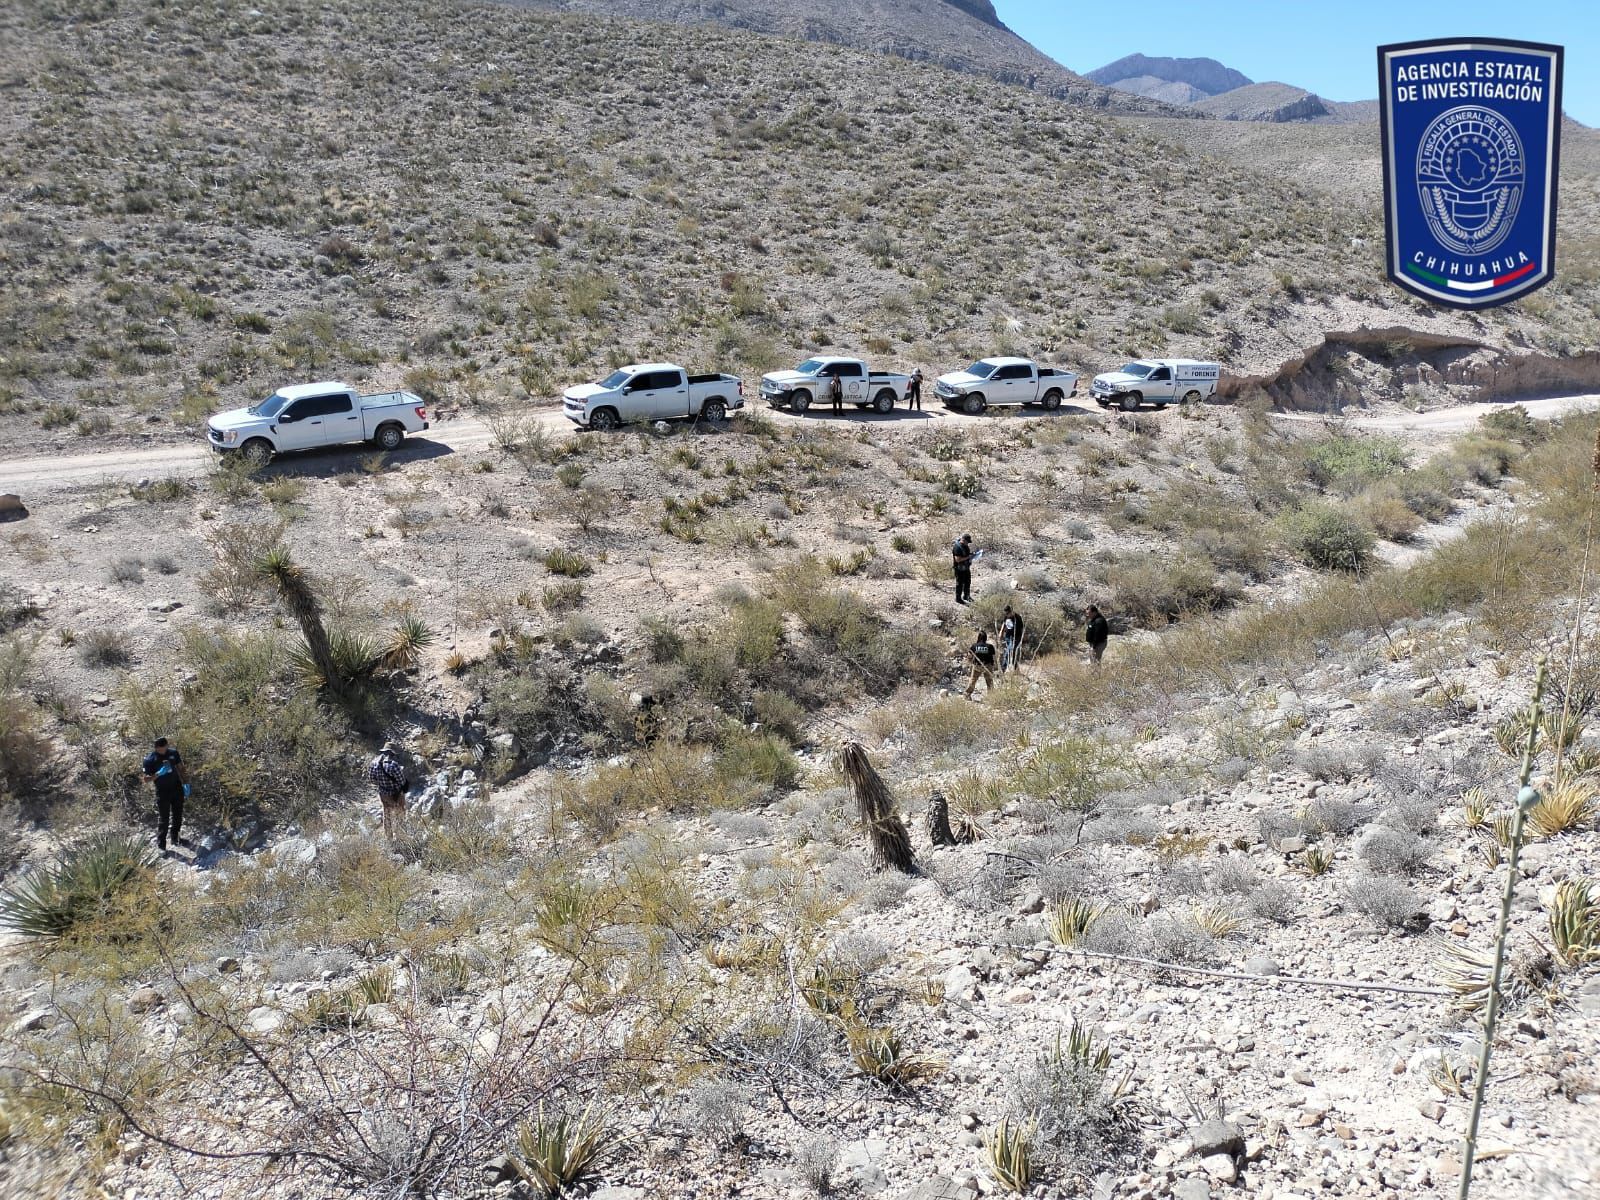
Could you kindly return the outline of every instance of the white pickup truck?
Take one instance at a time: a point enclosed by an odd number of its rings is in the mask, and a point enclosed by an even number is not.
[[[1147,400],[1160,409],[1176,399],[1185,403],[1197,403],[1214,394],[1221,371],[1220,364],[1187,359],[1141,360],[1126,364],[1117,371],[1095,376],[1091,384],[1090,393],[1099,405],[1106,408],[1116,402],[1124,411],[1135,411]]]
[[[1037,365],[1032,360],[1012,357],[994,357],[976,361],[964,370],[940,376],[935,382],[934,395],[948,408],[958,408],[972,415],[981,414],[987,407],[1037,404],[1053,412],[1064,399],[1074,394],[1078,379],[1075,373]]]
[[[841,385],[843,401],[863,409],[870,407],[881,413],[889,413],[906,394],[910,381],[910,375],[869,371],[863,360],[837,357],[815,357],[803,361],[796,369],[767,374],[762,377],[761,393],[771,407],[788,407],[798,413],[804,413],[813,405],[826,406],[830,404],[832,379],[839,378]]]
[[[625,423],[694,417],[721,422],[729,411],[744,407],[743,384],[738,377],[726,374],[688,374],[683,368],[671,363],[649,363],[623,366],[599,382],[568,388],[563,394],[565,415],[581,427],[598,430],[612,430]]]
[[[226,454],[236,453],[254,465],[264,465],[279,453],[367,440],[385,451],[397,450],[407,434],[429,429],[424,403],[416,394],[402,391],[363,395],[344,382],[330,381],[285,387],[252,407],[223,411],[207,421],[208,441],[213,450]]]

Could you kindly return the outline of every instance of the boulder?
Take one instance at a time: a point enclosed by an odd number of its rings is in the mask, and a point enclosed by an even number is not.
[[[22,520],[29,516],[29,511],[16,494],[0,494],[0,523]]]
[[[1195,1156],[1204,1159],[1221,1154],[1237,1157],[1244,1153],[1244,1138],[1238,1126],[1227,1120],[1209,1120],[1201,1123],[1189,1132]]]
[[[165,998],[156,988],[148,986],[143,986],[131,993],[127,1002],[128,1009],[135,1014],[141,1014],[149,1012],[165,1004]]]

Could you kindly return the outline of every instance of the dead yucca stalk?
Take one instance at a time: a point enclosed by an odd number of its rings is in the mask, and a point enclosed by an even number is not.
[[[879,867],[889,866],[908,874],[916,872],[916,865],[908,831],[896,812],[890,791],[868,759],[863,747],[853,740],[845,746],[841,756],[841,768],[852,789],[857,802],[859,817],[871,844],[873,861]]]
[[[1574,609],[1571,639],[1558,728],[1566,730],[1571,714],[1571,696],[1574,685],[1583,632],[1583,625],[1590,574],[1596,504],[1600,496],[1600,431],[1597,431],[1595,443],[1591,458],[1591,486],[1586,517],[1586,527],[1579,585]],[[1554,782],[1557,789],[1562,785],[1564,774],[1564,754],[1558,745],[1554,772]]]

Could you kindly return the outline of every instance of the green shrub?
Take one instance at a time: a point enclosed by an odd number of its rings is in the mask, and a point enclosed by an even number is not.
[[[1352,502],[1352,508],[1361,520],[1370,525],[1378,536],[1396,542],[1409,542],[1423,525],[1423,519],[1411,506],[1396,485],[1386,482],[1364,492]]]
[[[548,552],[543,563],[551,573],[572,578],[580,578],[591,574],[593,570],[592,564],[581,554],[561,548],[555,548]]]
[[[1319,487],[1353,491],[1372,481],[1402,472],[1407,466],[1409,455],[1400,442],[1387,438],[1336,434],[1325,439],[1303,444],[1300,450],[1303,471],[1310,482]]]
[[[790,747],[779,735],[762,731],[758,732],[734,726],[720,742],[717,753],[716,769],[720,778],[736,785],[745,781],[757,783],[773,791],[784,792],[793,790],[800,782],[800,765]]]
[[[27,938],[61,938],[104,916],[117,897],[148,877],[156,862],[155,851],[144,838],[113,831],[102,831],[78,847],[64,852],[50,865],[27,874],[0,898],[0,925]]]
[[[1322,569],[1361,572],[1370,565],[1375,544],[1373,529],[1349,510],[1328,504],[1312,503],[1279,519],[1287,543],[1309,565]]]
[[[806,740],[806,711],[786,693],[770,690],[757,690],[752,698],[752,711],[757,722],[788,740],[792,744],[797,745]]]
[[[1148,552],[1134,552],[1114,558],[1104,569],[1102,579],[1111,592],[1111,609],[1137,624],[1146,625],[1166,624],[1188,613],[1219,609],[1231,603],[1239,596],[1236,585],[1222,576],[1210,559],[1196,553],[1180,551],[1177,555]]]

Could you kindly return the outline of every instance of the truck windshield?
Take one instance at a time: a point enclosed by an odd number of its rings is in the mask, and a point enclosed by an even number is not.
[[[796,369],[798,373],[809,375],[814,374],[824,365],[825,360],[816,358],[804,360]]]
[[[987,361],[980,360],[973,363],[966,368],[966,373],[982,379],[988,379],[996,369],[996,365]]]
[[[1137,363],[1128,363],[1121,368],[1119,373],[1142,379],[1148,376],[1154,368],[1151,364]]]
[[[619,369],[600,381],[600,387],[612,390],[619,388],[630,378],[630,371]]]
[[[267,417],[276,417],[287,404],[287,399],[280,394],[275,394],[246,411],[252,414]]]

